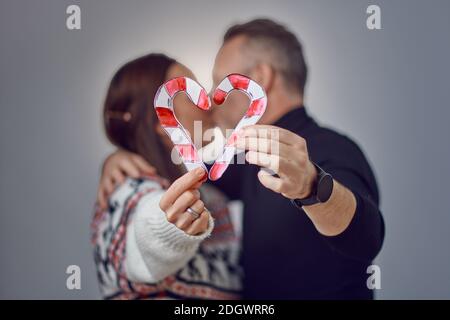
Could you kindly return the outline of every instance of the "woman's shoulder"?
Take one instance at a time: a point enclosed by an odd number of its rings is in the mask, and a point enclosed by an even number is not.
[[[156,175],[146,175],[138,178],[127,178],[125,181],[124,185],[137,190],[145,189],[147,188],[166,189],[169,187],[170,183],[168,180],[160,176]],[[122,187],[124,186],[118,186],[120,187],[118,188]]]
[[[128,210],[134,208],[143,198],[147,198],[153,194],[159,194],[168,187],[168,181],[160,176],[153,175],[151,176],[144,176],[137,178],[128,178],[115,189],[108,198],[108,207],[106,211],[110,213],[110,215],[123,214],[123,210]]]
[[[110,228],[114,229],[128,220],[129,216],[143,199],[151,198],[152,193],[156,195],[163,192],[167,187],[168,181],[158,176],[154,175],[152,176],[145,176],[138,178],[128,178],[116,188],[108,198],[107,203],[107,208],[104,210],[96,205],[93,217],[91,224],[91,228],[94,235],[98,232],[95,231],[102,228]]]
[[[159,190],[167,189],[169,182],[165,179],[158,176],[154,175],[152,176],[144,176],[137,178],[127,178],[122,184],[117,187],[111,195],[109,200],[122,202],[131,195],[138,194],[144,194]]]

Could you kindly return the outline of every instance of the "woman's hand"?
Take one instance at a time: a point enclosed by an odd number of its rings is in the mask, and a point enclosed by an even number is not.
[[[198,235],[206,231],[208,227],[210,213],[205,207],[203,202],[200,199],[200,193],[198,189],[205,180],[206,172],[201,168],[197,168],[196,170],[190,171],[179,178],[169,187],[163,196],[160,201],[160,207],[166,214],[168,221],[172,223],[189,235]]]

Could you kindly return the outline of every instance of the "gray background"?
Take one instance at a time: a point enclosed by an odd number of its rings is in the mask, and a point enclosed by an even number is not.
[[[111,149],[103,134],[100,112],[106,87],[114,71],[125,61],[151,51],[164,51],[190,66],[207,89],[211,84],[210,72],[222,33],[231,23],[259,16],[268,16],[287,24],[303,41],[311,72],[307,92],[307,105],[319,121],[351,136],[361,145],[374,167],[382,194],[382,206],[387,228],[384,247],[376,262],[381,266],[382,289],[377,292],[377,298],[450,298],[450,211],[448,182],[450,178],[449,115],[450,1],[221,1],[32,1],[2,0],[0,4],[0,107],[0,145],[1,149],[0,172],[0,298],[100,298],[89,241],[89,226],[101,161]],[[82,290],[68,291],[65,286],[65,268],[71,264],[80,265],[82,273]],[[69,32],[65,27],[66,6],[78,3],[81,7],[82,30]],[[379,4],[382,11],[382,31],[369,31],[366,27],[366,9],[369,4]]]

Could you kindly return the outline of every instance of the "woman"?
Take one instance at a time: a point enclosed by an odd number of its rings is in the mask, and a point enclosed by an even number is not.
[[[108,199],[107,210],[102,210],[98,205],[92,224],[92,243],[94,247],[96,267],[102,293],[105,298],[131,299],[154,298],[228,299],[238,298],[241,287],[241,273],[239,267],[239,248],[224,197],[220,192],[204,182],[206,174],[202,168],[183,174],[184,168],[174,164],[171,159],[172,143],[159,124],[152,104],[158,87],[168,79],[181,76],[194,77],[190,70],[172,59],[160,54],[150,54],[127,63],[117,71],[110,84],[104,104],[104,123],[107,136],[114,145],[139,155],[155,167],[160,176],[153,174],[138,178],[129,178],[118,186]],[[178,119],[192,135],[194,121],[202,121],[203,125],[208,123],[207,113],[194,107],[184,95],[178,95],[174,103]]]

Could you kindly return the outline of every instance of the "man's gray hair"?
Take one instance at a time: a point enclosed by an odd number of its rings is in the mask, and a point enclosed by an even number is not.
[[[307,78],[307,67],[304,58],[302,47],[296,36],[284,26],[269,19],[256,19],[245,23],[234,25],[228,29],[224,36],[224,42],[225,42],[237,36],[245,36],[247,41],[244,49],[248,49],[253,56],[263,55],[269,58],[269,62],[273,68],[281,74],[287,86],[303,94]]]

